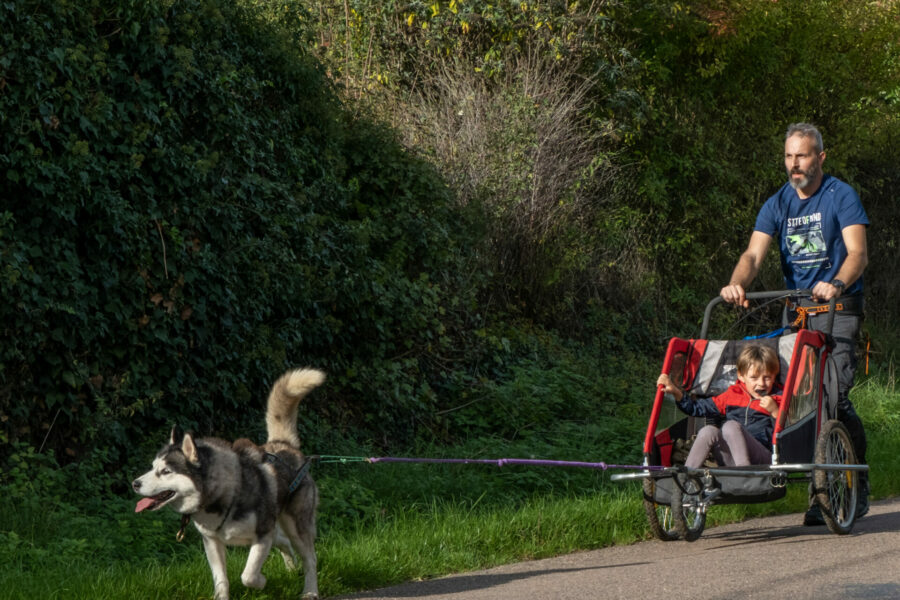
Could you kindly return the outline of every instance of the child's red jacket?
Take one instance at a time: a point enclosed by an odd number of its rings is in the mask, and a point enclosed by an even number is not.
[[[677,404],[680,410],[689,415],[699,417],[716,417],[724,415],[727,420],[733,420],[739,422],[745,430],[767,448],[771,448],[772,438],[774,430],[774,419],[771,414],[760,406],[759,400],[753,398],[741,382],[737,382],[729,387],[725,392],[714,397],[690,397],[686,395]],[[777,394],[771,395],[780,408],[782,401],[782,396]]]

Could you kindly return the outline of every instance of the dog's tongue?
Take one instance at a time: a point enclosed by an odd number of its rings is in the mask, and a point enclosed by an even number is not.
[[[145,497],[140,500],[136,505],[135,509],[135,513],[138,513],[154,505],[156,501],[153,497]]]

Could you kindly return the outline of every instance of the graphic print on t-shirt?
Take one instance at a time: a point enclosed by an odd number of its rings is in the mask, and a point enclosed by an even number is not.
[[[830,262],[827,252],[828,248],[825,240],[822,223],[822,214],[818,213],[787,219],[787,226],[785,230],[785,245],[790,257],[790,261],[800,269],[822,268],[830,268]]]

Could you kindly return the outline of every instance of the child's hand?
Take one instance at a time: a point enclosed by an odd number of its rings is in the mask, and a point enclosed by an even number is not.
[[[668,374],[661,374],[657,381],[657,386],[662,385],[665,392],[673,395],[678,402],[683,398],[683,392],[676,386],[674,384]]]
[[[780,409],[777,403],[772,397],[767,395],[759,398],[760,407],[769,412],[772,416],[777,418]]]

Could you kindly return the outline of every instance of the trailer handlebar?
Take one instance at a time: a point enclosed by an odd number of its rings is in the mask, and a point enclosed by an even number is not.
[[[810,289],[797,289],[795,290],[784,290],[746,293],[745,297],[750,300],[758,300],[782,298],[795,297],[813,297]],[[707,334],[713,308],[717,305],[724,302],[721,296],[715,296],[708,304],[705,310],[701,331],[699,339],[707,339]],[[829,308],[824,333],[831,335],[833,327],[833,323],[836,303],[836,298],[832,298],[829,302]]]

